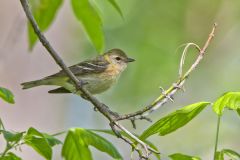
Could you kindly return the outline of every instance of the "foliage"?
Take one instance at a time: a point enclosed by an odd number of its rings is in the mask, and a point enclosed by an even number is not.
[[[11,151],[12,149],[16,149],[22,145],[26,144],[31,147],[46,159],[49,160],[53,159],[52,158],[52,147],[58,144],[61,144],[61,141],[52,136],[48,134],[39,132],[39,131],[34,128],[29,128],[27,132],[15,132],[6,130],[2,124],[0,132],[0,134],[3,134],[3,136],[6,142],[6,147],[4,151],[2,153],[0,157],[1,160],[21,160],[21,158],[16,155],[12,152]]]
[[[93,129],[92,131],[91,129],[91,131],[103,133],[111,135],[115,137],[116,137],[116,133],[115,135],[114,132],[111,130],[102,130],[104,129],[100,130]],[[151,142],[146,140],[143,141],[150,146],[152,148],[159,152],[158,148]],[[120,131],[121,135],[128,137],[130,139],[132,138],[128,136],[125,132],[121,131],[121,133]],[[159,160],[160,160],[160,154],[158,154],[154,153],[154,156]],[[140,136],[136,134],[134,135],[139,138],[140,138]],[[133,138],[132,141],[134,141]]]
[[[61,5],[63,1],[64,0],[29,0],[30,4],[33,15],[37,23],[42,31],[46,31],[48,28],[52,23],[57,13],[57,12]],[[38,38],[37,38],[31,25],[29,23],[28,25],[28,33],[29,43],[29,47],[31,50],[34,46]]]
[[[121,16],[123,19],[123,14],[119,6],[116,2],[115,0],[108,0],[110,4],[111,2],[112,5]]]
[[[45,134],[40,133],[40,132],[33,128],[29,128],[26,135],[25,134],[24,140],[26,144],[30,146],[41,155],[48,160],[50,160],[52,157],[52,150],[51,146],[52,147],[47,139],[44,135]]]
[[[6,155],[6,156],[0,158],[2,160],[22,160],[22,159],[13,153],[12,152],[8,152]]]
[[[224,156],[226,155],[227,156],[232,160],[239,160],[240,158],[240,154],[235,151],[234,151],[230,149],[224,149],[218,152],[217,153],[214,159],[215,160],[224,160]]]
[[[202,160],[198,157],[186,155],[180,153],[176,153],[168,156],[173,160]]]
[[[13,104],[14,102],[14,96],[11,91],[5,88],[1,87],[0,88],[0,97],[7,102]]]
[[[201,112],[206,106],[210,104],[209,102],[197,102],[199,103],[192,104],[184,107],[162,118],[156,122],[146,130],[143,133],[140,137],[140,139],[145,139],[154,134],[158,133],[158,134],[163,136],[172,132],[185,125]]]
[[[75,128],[69,130],[64,143],[62,150],[62,156],[67,160],[92,160],[92,158],[90,150],[89,151],[89,146],[92,146],[99,150],[108,154],[115,159],[122,159],[121,155],[119,153],[115,147],[108,141],[104,138],[89,130],[88,130],[81,128]]]
[[[104,38],[102,28],[102,24],[101,20],[99,16],[92,6],[88,0],[72,0],[72,4],[73,10],[76,16],[82,23],[88,35],[98,52],[100,52],[103,50],[104,44]]]
[[[223,113],[224,108],[227,108],[233,110],[237,110],[239,114],[240,106],[240,92],[228,92],[226,93],[217,99],[213,105],[213,109],[217,114],[221,116]]]
[[[82,24],[87,34],[97,51],[100,53],[103,51],[104,47],[104,36],[102,26],[102,21],[98,13],[90,0],[71,0],[72,8],[74,13],[77,18]],[[64,0],[30,0],[30,4],[33,15],[37,23],[42,31],[46,31],[48,28],[52,23],[63,1]],[[34,46],[37,40],[37,36],[35,34],[33,29],[29,23],[28,26],[29,47],[31,50]],[[110,4],[114,7],[119,14],[123,17],[122,11],[121,10],[119,6],[116,2],[115,0],[108,0]]]

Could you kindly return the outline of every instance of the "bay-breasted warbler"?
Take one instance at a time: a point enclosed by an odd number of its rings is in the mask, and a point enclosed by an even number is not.
[[[105,91],[111,87],[121,74],[126,68],[129,62],[133,62],[135,60],[128,57],[122,50],[118,49],[112,49],[103,54],[96,57],[92,59],[81,62],[75,65],[69,67],[69,68],[77,78],[78,78],[84,83],[87,90],[92,94],[97,94]],[[49,91],[49,93],[76,93],[76,90],[74,85],[64,71],[61,71],[57,73],[38,80],[22,83],[23,89],[26,89],[43,85],[53,85],[60,86],[59,88]],[[79,94],[81,95],[81,93],[77,93]]]

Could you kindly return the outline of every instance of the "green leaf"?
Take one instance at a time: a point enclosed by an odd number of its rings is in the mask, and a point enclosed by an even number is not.
[[[11,142],[19,142],[23,136],[23,133],[25,132],[15,132],[17,133],[4,130],[1,130],[0,132],[2,132],[4,137],[6,141]]]
[[[223,113],[224,108],[226,108],[234,110],[240,109],[240,92],[228,92],[226,93],[222,96],[217,99],[214,103],[213,105],[213,109],[217,114],[221,116]]]
[[[25,134],[24,140],[26,144],[30,146],[41,155],[46,159],[49,160],[51,160],[52,156],[52,149],[49,143],[48,142],[48,141],[42,133],[33,128],[29,128],[26,135]]]
[[[225,153],[223,154],[226,155],[230,158],[232,159],[230,160],[240,160],[240,154],[230,149],[223,149],[221,152]]]
[[[198,157],[186,155],[180,153],[176,153],[168,156],[173,160],[202,160]]]
[[[215,156],[214,160],[224,160],[224,156],[226,155],[227,156],[232,160],[240,160],[240,154],[230,149],[224,149],[222,150],[217,152]]]
[[[5,156],[0,158],[0,160],[20,160],[22,159],[13,153],[12,152],[8,152]]]
[[[57,12],[61,5],[63,1],[64,0],[29,0],[31,8],[32,13],[41,31],[46,31],[53,21],[57,13]],[[28,22],[28,31],[29,45],[29,49],[33,50],[32,49],[34,46],[38,38],[37,37],[31,25]]]
[[[58,139],[53,136],[50,135],[46,133],[42,133],[43,135],[46,139],[49,145],[52,147],[59,144],[62,144],[62,142]]]
[[[150,147],[159,152],[158,148],[151,142],[146,140],[144,142],[150,146]],[[154,153],[153,151],[154,156],[159,160],[161,159],[161,158],[160,154]]]
[[[72,7],[75,15],[80,22],[81,20],[81,22],[91,41],[98,52],[102,52],[104,48],[104,37],[102,27],[102,23],[100,18],[98,14],[92,6],[88,0],[72,0]]]
[[[216,152],[216,154],[214,158],[214,160],[224,160],[224,156],[223,152]]]
[[[5,88],[1,87],[0,88],[0,97],[7,102],[12,104],[16,103],[14,101],[14,96],[11,91]]]
[[[91,131],[104,133],[107,134],[117,137],[112,130],[108,130],[104,129],[101,130],[91,129]],[[152,143],[150,141],[144,140],[144,142],[150,146],[150,147],[159,152],[158,148]],[[132,141],[135,142],[135,140],[133,139],[124,132],[122,130],[120,133],[124,136],[128,138]],[[160,158],[160,154],[153,153],[158,160],[162,159]],[[134,135],[139,138],[139,135],[135,134]]]
[[[170,133],[185,125],[201,112],[206,106],[210,104],[209,102],[197,102],[199,103],[192,104],[184,107],[162,118],[155,123],[146,130],[143,133],[140,137],[140,139],[144,140],[145,139],[152,135],[156,134],[157,133],[162,136]]]
[[[91,152],[90,151],[88,147],[83,141],[80,136],[76,135],[74,131],[75,130],[69,130],[69,131],[65,139],[64,144],[62,150],[62,156],[67,160],[92,160]]]
[[[120,15],[123,19],[123,14],[119,6],[115,0],[108,0],[115,9]]]
[[[240,117],[240,108],[239,109],[238,107],[237,112]]]
[[[88,147],[92,146],[101,151],[106,153],[111,156],[115,159],[122,159],[121,155],[119,153],[115,147],[108,141],[102,137],[94,133],[89,130],[87,130],[80,128],[73,128],[75,129],[70,129],[64,143],[62,151],[62,156],[67,160],[92,160],[91,153]]]

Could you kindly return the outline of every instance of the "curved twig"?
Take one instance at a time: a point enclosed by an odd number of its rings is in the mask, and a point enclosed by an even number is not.
[[[188,53],[188,49],[192,46],[194,46],[197,50],[198,48],[199,53],[201,50],[201,49],[197,44],[193,43],[189,43],[185,44],[185,47],[182,54],[180,62],[179,71],[179,77],[182,77],[183,67],[185,62],[186,54]]]

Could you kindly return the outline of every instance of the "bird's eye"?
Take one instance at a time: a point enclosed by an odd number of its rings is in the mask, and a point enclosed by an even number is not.
[[[119,57],[114,58],[118,61],[120,61],[122,59]]]

